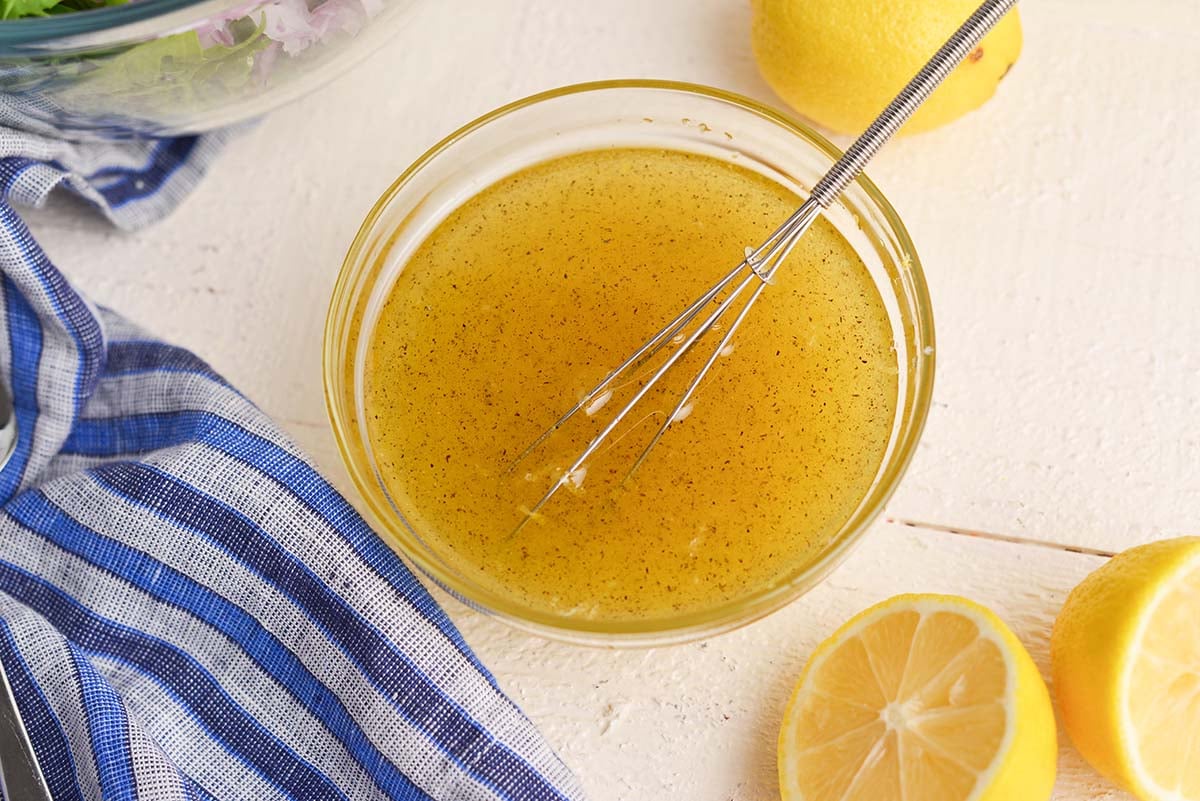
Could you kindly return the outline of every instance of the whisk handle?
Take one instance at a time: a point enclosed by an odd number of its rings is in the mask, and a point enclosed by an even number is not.
[[[810,197],[826,209],[858,175],[870,160],[901,127],[930,95],[966,56],[974,51],[983,38],[1017,2],[1017,0],[986,0],[949,39],[904,88],[816,185]]]

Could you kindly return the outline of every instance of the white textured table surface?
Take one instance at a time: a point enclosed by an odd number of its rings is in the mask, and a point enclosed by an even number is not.
[[[851,560],[820,588],[766,621],[704,643],[640,652],[587,651],[533,639],[446,601],[468,639],[583,779],[596,801],[684,798],[694,801],[745,801],[776,798],[774,739],[787,693],[810,649],[855,611],[899,591],[945,591],[966,594],[992,606],[1014,627],[1045,671],[1047,630],[1067,590],[1112,551],[1161,537],[1200,532],[1200,103],[1200,51],[1191,40],[1200,23],[1197,0],[1048,0],[1025,4],[1026,50],[993,103],[947,129],[894,144],[870,171],[906,220],[927,270],[937,316],[939,359],[935,405],[917,458],[888,512]],[[554,85],[609,77],[656,76],[713,84],[775,102],[753,68],[745,0],[467,0],[425,3],[395,42],[328,88],[276,114],[234,146],[179,214],[150,231],[126,237],[64,205],[31,216],[34,230],[58,264],[94,298],[201,354],[284,423],[343,489],[350,490],[327,427],[322,398],[319,353],[325,307],[342,255],[369,206],[407,164],[447,132],[499,104]],[[1057,800],[1123,799],[1064,743]]]

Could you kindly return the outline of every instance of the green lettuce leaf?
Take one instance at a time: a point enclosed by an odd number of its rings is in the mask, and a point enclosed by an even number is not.
[[[55,6],[59,4],[60,0],[0,0],[0,20],[6,20],[32,16],[44,16]]]
[[[258,24],[246,19],[233,24],[237,42],[233,46],[213,45],[204,48],[196,31],[189,31],[142,43],[102,61],[86,72],[61,96],[75,103],[103,108],[110,111],[131,113],[161,111],[178,111],[204,106],[241,93],[252,81],[256,53],[272,44],[262,31],[265,21]]]
[[[0,20],[6,20],[88,10],[111,5],[120,5],[128,0],[0,0]]]

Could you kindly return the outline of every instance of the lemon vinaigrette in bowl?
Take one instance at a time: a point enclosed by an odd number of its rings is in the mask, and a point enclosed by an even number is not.
[[[801,201],[795,194],[745,169],[713,158],[667,150],[607,149],[573,154],[532,166],[489,187],[452,213],[413,254],[383,307],[368,349],[365,376],[367,430],[385,484],[401,512],[433,546],[478,581],[549,613],[598,619],[660,617],[701,609],[782,579],[826,545],[862,497],[884,456],[896,399],[898,370],[886,310],[864,264],[832,226],[822,220],[808,233],[696,396],[685,419],[676,421],[630,482],[623,479],[694,373],[680,364],[647,403],[531,522],[514,531],[527,512],[615,410],[599,399],[540,449],[515,463],[519,453],[614,366],[709,285],[723,266],[737,263],[746,244],[763,240]]]
[[[502,109],[447,140],[411,169],[381,201],[353,247],[334,297],[327,334],[326,371],[331,416],[353,477],[385,532],[431,577],[466,600],[541,632],[594,641],[661,641],[719,630],[763,614],[807,588],[831,568],[879,510],[910,456],[928,404],[933,346],[923,282],[903,230],[871,185],[854,187],[843,206],[808,231],[689,403],[635,474],[630,469],[712,348],[688,354],[583,468],[564,478],[564,471],[633,391],[627,384],[601,395],[529,455],[522,452],[607,373],[771,232],[800,204],[807,183],[837,156],[833,148],[798,126],[737,98],[685,85],[624,82],[569,88]],[[530,519],[529,509],[558,480],[565,486]]]

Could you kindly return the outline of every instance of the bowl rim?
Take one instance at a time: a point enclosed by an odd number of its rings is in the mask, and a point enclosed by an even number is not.
[[[881,214],[903,260],[897,268],[910,279],[899,293],[909,295],[913,308],[912,341],[921,345],[917,352],[911,393],[911,414],[898,409],[898,414],[908,421],[895,445],[893,457],[881,465],[881,490],[873,505],[859,508],[831,543],[799,573],[771,588],[707,609],[670,618],[618,623],[570,619],[525,608],[499,594],[462,579],[440,564],[434,556],[412,548],[398,531],[403,524],[391,525],[395,515],[366,488],[372,486],[371,476],[363,474],[351,451],[351,427],[340,412],[344,364],[336,347],[342,330],[351,324],[360,274],[370,267],[361,258],[386,208],[420,170],[454,143],[498,119],[523,108],[570,95],[611,90],[664,90],[696,95],[730,104],[783,127],[836,162],[843,152],[813,128],[761,102],[727,90],[681,81],[635,78],[577,83],[536,93],[501,106],[465,124],[436,143],[408,166],[379,197],[363,221],[340,267],[327,312],[322,349],[323,385],[327,412],[340,455],[354,486],[383,538],[433,582],[472,608],[483,610],[529,632],[578,644],[604,646],[652,646],[685,642],[739,628],[778,610],[821,582],[865,535],[895,492],[914,455],[931,407],[935,362],[935,336],[931,303],[923,270],[910,235],[893,206],[865,173],[856,179]],[[849,526],[856,516],[862,518],[856,527]]]

